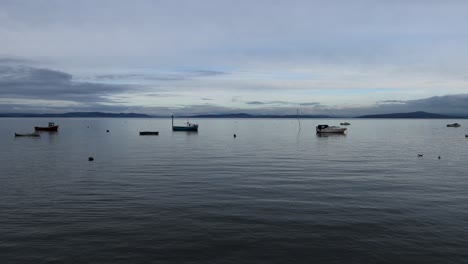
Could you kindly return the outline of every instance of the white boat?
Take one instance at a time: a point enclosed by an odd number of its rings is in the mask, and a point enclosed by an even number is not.
[[[455,123],[451,124],[447,124],[447,127],[458,127],[462,126],[458,123]]]
[[[347,129],[348,128],[344,128],[335,126],[322,125],[318,125],[316,128],[316,132],[319,133],[344,133]]]

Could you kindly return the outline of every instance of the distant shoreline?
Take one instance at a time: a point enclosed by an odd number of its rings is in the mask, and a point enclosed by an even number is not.
[[[193,115],[189,116],[186,115],[176,116],[176,118],[208,118],[212,119],[221,118],[232,118],[257,119],[262,118],[267,119],[271,118],[282,119],[295,119],[299,118],[304,119],[467,119],[468,116],[450,115],[437,114],[420,111],[419,112],[382,114],[374,115],[364,115],[355,117],[318,115],[253,115],[244,113],[228,114]],[[160,116],[135,113],[116,113],[94,112],[70,112],[68,113],[51,114],[49,113],[40,114],[26,113],[0,113],[0,118],[169,118],[172,116]]]

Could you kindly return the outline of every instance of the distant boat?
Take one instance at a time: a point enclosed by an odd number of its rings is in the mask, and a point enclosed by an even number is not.
[[[40,137],[40,134],[36,133],[15,133],[15,137]]]
[[[34,127],[35,129],[35,131],[51,131],[56,132],[58,129],[58,125],[56,125],[52,122],[49,122],[47,127]]]
[[[148,135],[159,135],[159,132],[157,131],[141,131],[143,132],[139,132],[140,137],[141,136]]]
[[[175,131],[198,131],[198,124],[192,124],[188,122],[187,122],[185,126],[174,126],[174,116],[172,116],[172,130]]]
[[[339,124],[345,126],[350,125],[350,123],[348,122],[344,122]]]
[[[451,124],[447,124],[447,127],[458,127],[462,126],[458,123],[455,123]]]
[[[344,133],[347,129],[348,128],[343,128],[335,126],[322,125],[318,125],[316,128],[316,132],[319,133]]]

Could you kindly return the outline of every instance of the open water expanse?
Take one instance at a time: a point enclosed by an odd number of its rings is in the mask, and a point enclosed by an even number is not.
[[[189,120],[200,124],[199,133],[171,132],[171,119],[113,119],[73,118],[67,119],[17,118],[0,118],[0,263],[468,263],[468,137],[468,123],[463,120],[303,119],[299,130],[298,121],[293,119],[205,119]],[[344,121],[350,121],[347,135],[322,137],[316,135],[315,126],[319,124],[338,124]],[[46,125],[49,120],[60,125],[58,133],[41,133],[41,138],[14,138],[14,132],[32,132],[35,125]],[[139,136],[138,131],[157,130],[160,136]],[[447,128],[446,123],[461,122],[461,128]],[[91,162],[87,161],[89,156],[96,158]]]

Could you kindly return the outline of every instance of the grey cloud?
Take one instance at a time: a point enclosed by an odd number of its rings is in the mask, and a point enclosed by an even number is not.
[[[309,102],[307,103],[301,103],[298,105],[305,106],[320,106],[322,105],[318,102]]]
[[[406,104],[406,101],[400,100],[381,100],[383,101],[378,101],[377,104]]]
[[[124,92],[133,91],[139,89],[135,86],[125,85],[116,85],[86,82],[81,82],[73,81],[73,75],[61,71],[25,66],[6,66],[0,66],[0,95],[5,98],[24,98],[33,99],[56,100],[66,100],[83,103],[91,102],[99,103],[111,101],[105,97]]]
[[[309,102],[303,103],[284,101],[249,101],[245,103],[249,105],[285,105],[285,106],[289,105],[308,106],[320,106],[322,105],[318,102]]]
[[[23,58],[3,57],[4,58],[0,58],[0,64],[18,64],[31,63],[34,61],[30,60],[24,59]]]
[[[265,103],[257,101],[249,101],[251,102],[246,102],[246,104],[253,105],[264,105]]]
[[[131,74],[133,73],[125,74],[105,74],[94,76],[98,80],[120,80],[137,79],[141,80],[164,81],[175,81],[188,80],[195,79],[201,77],[217,76],[227,74],[226,72],[209,70],[198,70],[194,71],[186,71],[163,73],[139,74]]]
[[[248,101],[250,102],[246,102],[246,104],[251,105],[289,105],[293,104],[294,105],[299,104],[294,102],[280,101],[263,101],[265,102],[257,101]]]

